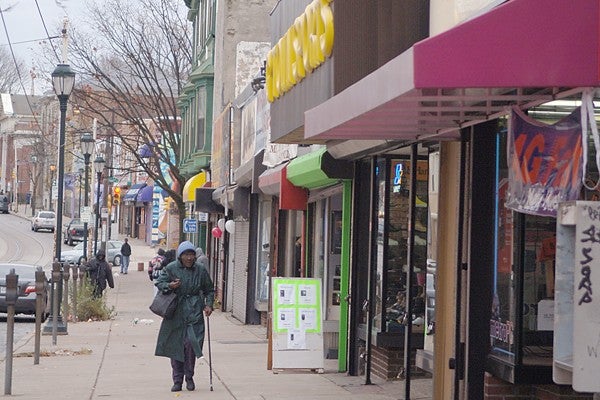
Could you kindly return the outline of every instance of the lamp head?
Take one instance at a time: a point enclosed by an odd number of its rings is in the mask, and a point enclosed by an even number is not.
[[[84,156],[89,156],[92,154],[95,144],[95,142],[91,133],[84,133],[81,137],[80,141],[81,145],[81,149]]]
[[[68,64],[58,64],[54,71],[53,71],[51,75],[52,79],[53,87],[55,94],[60,97],[64,97],[68,98],[73,90],[75,81],[75,73],[73,72]]]
[[[104,169],[106,163],[103,157],[99,155],[98,155],[94,161],[93,166],[94,164],[94,169],[96,173],[102,173],[102,172]]]

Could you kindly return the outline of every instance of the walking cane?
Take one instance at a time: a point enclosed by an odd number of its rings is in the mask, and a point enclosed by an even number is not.
[[[209,321],[210,319],[208,315],[206,318],[207,330],[208,350],[209,371],[210,392],[211,391],[213,391],[212,374],[212,362],[211,351],[210,330],[210,325]]]

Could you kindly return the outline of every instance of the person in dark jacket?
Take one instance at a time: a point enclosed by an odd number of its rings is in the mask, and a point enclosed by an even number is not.
[[[128,238],[125,238],[124,241],[123,245],[121,247],[120,252],[122,257],[121,262],[121,271],[119,271],[123,274],[127,274],[130,261],[131,252],[131,247],[128,242]]]
[[[213,310],[214,294],[213,283],[205,267],[196,261],[195,245],[188,241],[183,241],[177,249],[177,259],[163,268],[155,284],[158,289],[164,292],[172,290],[177,294],[177,307],[174,316],[170,319],[163,319],[160,328],[155,352],[156,356],[170,357],[171,361],[173,385],[171,391],[181,391],[184,378],[186,382],[186,388],[191,391],[195,389],[193,378],[196,358],[201,358],[205,331],[203,311],[208,319]]]
[[[93,285],[95,297],[101,297],[107,285],[111,288],[114,288],[114,283],[111,268],[107,261],[105,259],[105,252],[101,249],[96,252],[96,257],[90,261],[87,268],[87,272],[91,283]]]

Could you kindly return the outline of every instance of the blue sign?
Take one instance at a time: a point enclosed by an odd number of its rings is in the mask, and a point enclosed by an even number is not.
[[[198,223],[196,219],[184,219],[183,224],[183,229],[184,233],[197,233],[198,231]]]

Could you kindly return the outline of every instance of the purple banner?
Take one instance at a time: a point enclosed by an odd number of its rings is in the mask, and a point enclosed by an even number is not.
[[[524,115],[520,110],[515,108],[512,112],[508,137],[508,149],[507,153],[509,174],[509,188],[506,201],[507,207],[519,212],[543,216],[556,216],[559,202],[578,199],[580,191],[582,175],[581,112],[579,108],[553,125],[548,125]]]

